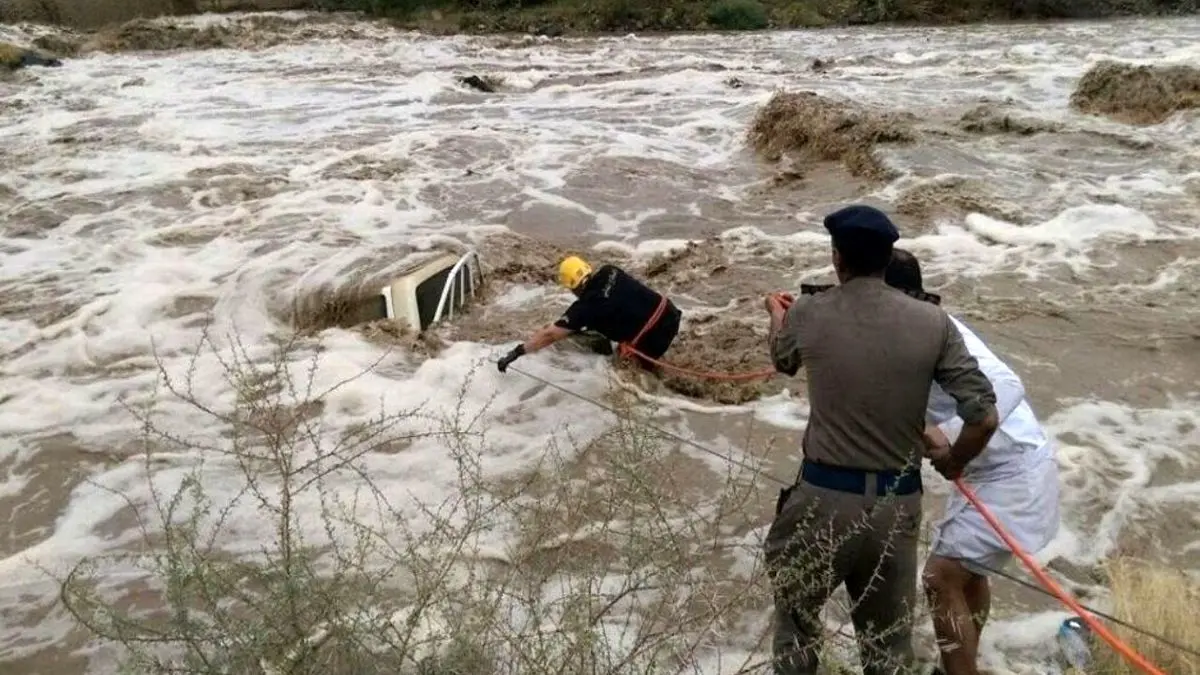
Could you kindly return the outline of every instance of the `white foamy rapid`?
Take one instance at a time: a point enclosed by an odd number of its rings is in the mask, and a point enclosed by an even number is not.
[[[905,236],[935,280],[1057,277],[1059,301],[1086,303],[1085,290],[1196,294],[1195,247],[1147,262],[1138,275],[1106,278],[1114,251],[1194,240],[1198,171],[1195,114],[1140,129],[1073,113],[1067,103],[1078,76],[1099,59],[1200,64],[1200,21],[1186,20],[1061,25],[533,40],[520,48],[481,38],[435,38],[363,27],[360,39],[318,39],[251,52],[224,50],[90,56],[0,82],[0,195],[6,235],[0,241],[0,351],[0,497],[27,494],[41,473],[79,466],[95,483],[61,481],[28,505],[45,530],[0,542],[0,619],[14,626],[55,601],[41,568],[61,571],[82,556],[121,548],[139,535],[119,520],[126,503],[149,500],[144,463],[130,455],[139,426],[126,409],[154,396],[158,361],[174,379],[192,371],[195,395],[218,411],[231,409],[238,397],[211,355],[191,363],[205,311],[213,311],[212,337],[220,343],[236,330],[251,360],[268,358],[290,300],[343,277],[365,262],[399,266],[407,254],[505,227],[537,236],[568,237],[645,256],[694,234],[669,226],[670,218],[823,259],[822,209],[806,204],[759,208],[761,174],[744,146],[746,124],[775,88],[808,89],[895,110],[948,116],[989,100],[1068,128],[1033,140],[1003,135],[881,150],[905,174],[877,197],[949,175],[982,179],[1024,214],[1019,223],[976,212]],[[502,346],[460,342],[427,362],[368,341],[356,331],[326,330],[314,388],[322,391],[377,365],[322,399],[320,436],[330,442],[381,413],[418,408],[430,415],[475,417],[488,432],[481,472],[490,477],[514,476],[531,466],[555,437],[584,445],[609,427],[612,417],[587,403],[490,365]],[[1126,529],[1200,496],[1197,402],[1185,381],[1165,404],[1140,407],[1117,400],[1069,399],[1038,411],[1059,440],[1066,506],[1062,535],[1042,556],[1088,565],[1108,554]],[[366,453],[363,466],[395,502],[441,502],[455,483],[457,468],[441,437],[419,437],[401,451]],[[985,644],[990,665],[1042,673],[1061,611],[1002,611]],[[780,433],[801,428],[807,410],[798,381],[788,394],[732,410],[646,395],[664,425],[687,436],[691,418],[748,413]],[[521,360],[521,367],[592,397],[606,390],[608,365],[583,355],[543,354]],[[68,634],[66,617],[55,609],[34,627],[4,627],[0,663],[42,651]],[[179,436],[214,445],[226,442],[208,414],[167,399],[158,411]],[[271,534],[248,506],[232,513],[230,548],[250,551]],[[160,489],[176,487],[202,458],[181,452],[162,456],[153,471]],[[214,499],[232,499],[234,467],[209,459],[203,474]],[[466,73],[500,78],[499,94],[479,94],[456,81]],[[507,307],[548,301],[539,289],[517,288],[499,300]],[[1163,554],[1189,567],[1200,561],[1200,538]],[[726,453],[739,453],[737,437],[698,433]],[[333,489],[349,500],[358,488],[353,475],[336,478]],[[312,348],[303,346],[289,367],[303,380]],[[830,273],[819,263],[779,285]],[[433,429],[423,416],[403,422],[413,434]],[[498,535],[480,545],[500,556],[506,542]],[[3,38],[27,38],[24,28],[4,27]],[[808,68],[815,57],[832,63],[822,74]],[[1021,367],[1031,381],[1052,370]],[[729,654],[712,671],[740,664]],[[713,204],[738,216],[724,223]],[[605,183],[626,167],[640,171]]]

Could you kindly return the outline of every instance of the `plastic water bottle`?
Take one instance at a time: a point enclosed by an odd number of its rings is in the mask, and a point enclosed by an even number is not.
[[[1065,660],[1072,668],[1085,673],[1091,659],[1091,637],[1090,630],[1084,622],[1077,617],[1072,617],[1063,621],[1058,632],[1057,639],[1060,651]]]

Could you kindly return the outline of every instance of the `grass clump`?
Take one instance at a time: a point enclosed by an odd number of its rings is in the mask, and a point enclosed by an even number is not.
[[[708,13],[708,21],[714,27],[721,30],[759,30],[767,28],[769,24],[768,14],[765,7],[756,0],[719,0],[710,6]]]
[[[1200,622],[1196,622],[1196,609],[1200,602],[1200,583],[1184,571],[1129,557],[1120,557],[1107,562],[1106,568],[1113,605],[1111,613],[1114,617],[1180,645],[1200,650]],[[1109,624],[1109,629],[1158,668],[1173,675],[1200,675],[1200,658],[1179,650],[1158,640],[1114,624]],[[1095,675],[1137,675],[1142,672],[1127,662],[1098,637],[1094,637],[1093,653],[1096,659]]]

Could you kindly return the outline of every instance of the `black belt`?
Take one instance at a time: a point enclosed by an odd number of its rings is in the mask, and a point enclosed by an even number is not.
[[[872,471],[840,467],[817,463],[806,460],[801,465],[800,479],[814,486],[832,490],[863,495],[867,494],[867,482],[869,473],[875,475],[874,493],[878,496],[892,495],[903,496],[921,492],[923,488],[920,471],[917,467],[902,471]]]

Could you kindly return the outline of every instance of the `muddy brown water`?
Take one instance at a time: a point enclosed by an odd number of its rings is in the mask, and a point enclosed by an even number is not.
[[[26,573],[26,554],[56,558],[54,530],[80,509],[84,478],[112,475],[134,454],[114,396],[138,391],[151,368],[144,332],[174,349],[193,340],[206,313],[261,322],[274,330],[344,326],[369,341],[413,356],[408,370],[464,340],[505,348],[559,314],[570,298],[553,287],[555,262],[567,252],[624,265],[684,306],[687,320],[670,360],[692,369],[737,370],[765,367],[764,292],[833,281],[820,216],[850,201],[868,202],[892,212],[910,248],[925,260],[927,285],[1023,376],[1031,401],[1062,447],[1064,524],[1072,536],[1053,556],[1068,579],[1087,585],[1106,540],[1170,564],[1197,569],[1195,530],[1181,525],[1196,499],[1200,446],[1194,415],[1200,370],[1197,122],[1184,66],[1199,59],[1200,24],[1193,20],[1026,26],[508,42],[500,38],[442,39],[392,34],[378,25],[256,20],[240,28],[162,30],[144,22],[97,37],[62,35],[87,53],[56,73],[22,72],[0,82],[2,277],[5,441],[0,472],[14,488],[0,492],[0,512],[9,513],[0,563]],[[795,474],[801,429],[755,410],[765,400],[803,410],[803,378],[737,385],[647,379],[613,368],[615,384],[674,404],[656,419],[709,446],[758,458],[765,474],[786,480]],[[490,282],[484,299],[461,318],[419,339],[383,322],[359,323],[351,311],[414,252],[469,245],[478,247]],[[20,673],[84,673],[88,660],[70,651],[84,642],[55,605],[53,586],[24,575],[5,591],[1,612],[13,635],[0,644],[0,664]],[[662,465],[680,509],[699,507],[719,482],[719,460],[682,447]],[[996,612],[1011,618],[1055,607],[1044,598],[1000,582]],[[1077,96],[1096,55],[1161,62],[1167,73],[1100,68]],[[739,533],[767,523],[776,485],[760,476],[757,495]],[[640,243],[692,239],[666,256],[633,251]],[[471,73],[499,84],[495,93],[474,91],[456,79]],[[78,532],[121,533],[116,516]],[[937,514],[944,485],[929,496],[927,524]],[[508,301],[531,288],[543,293],[531,302]],[[568,468],[585,474],[595,457]]]

